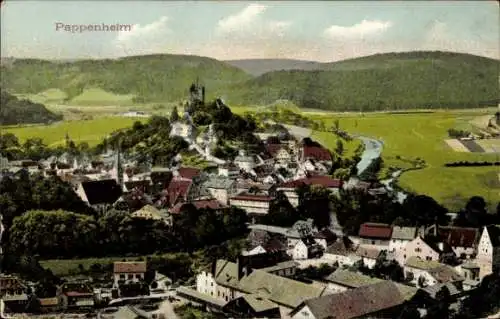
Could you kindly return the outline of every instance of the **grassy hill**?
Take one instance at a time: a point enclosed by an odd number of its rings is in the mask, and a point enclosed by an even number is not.
[[[242,60],[229,60],[224,62],[241,69],[250,74],[255,76],[259,76],[265,73],[274,71],[287,70],[316,70],[321,69],[324,65],[323,63],[312,61],[297,60],[289,59],[244,59]]]
[[[43,60],[27,59],[20,59],[1,66],[2,77],[1,84],[4,88],[18,94],[37,94],[52,89],[59,89],[67,95],[66,102],[71,103],[74,98],[79,97],[75,100],[76,104],[91,103],[89,104],[102,103],[102,98],[108,98],[110,93],[122,96],[134,97],[133,102],[138,103],[148,101],[174,101],[186,98],[188,89],[193,80],[199,77],[206,86],[208,97],[224,93],[222,89],[233,83],[248,80],[251,76],[239,69],[219,61],[205,57],[178,55],[149,55],[147,56],[135,56],[116,59],[92,60],[81,60],[69,62],[55,62]],[[81,95],[90,90],[92,94]]]
[[[158,55],[136,56],[110,60],[86,60],[55,62],[25,59],[10,61],[1,66],[1,85],[14,93],[24,96],[64,98],[59,104],[74,105],[121,105],[126,106],[147,102],[175,102],[186,98],[188,86],[198,77],[205,84],[208,100],[221,95],[229,105],[267,105],[279,100],[288,100],[299,107],[340,111],[365,111],[398,110],[421,108],[458,108],[494,105],[499,97],[498,87],[499,61],[473,55],[444,52],[408,52],[382,54],[330,63],[276,59],[231,61],[223,62],[204,57],[177,55]],[[272,71],[253,77],[244,71],[255,74],[278,69],[283,71]]]
[[[244,101],[249,104],[267,104],[280,99],[287,99],[304,108],[312,108],[342,111],[363,111],[396,110],[415,108],[452,108],[475,107],[487,105],[496,105],[496,101],[499,97],[498,87],[499,61],[482,57],[465,54],[438,52],[411,52],[382,54],[337,62],[322,64],[321,70],[310,71],[294,70],[269,72],[246,82],[233,86],[226,98],[229,103],[237,103]]]
[[[28,100],[18,99],[18,98],[3,91],[0,91],[0,125],[30,124],[39,123],[47,123],[56,121],[62,119],[62,117],[53,113],[46,109],[44,105],[32,102]]]

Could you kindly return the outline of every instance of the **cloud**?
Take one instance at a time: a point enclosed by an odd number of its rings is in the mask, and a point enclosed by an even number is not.
[[[223,32],[229,32],[240,31],[249,28],[259,17],[267,8],[267,6],[259,4],[250,4],[243,10],[236,14],[220,20],[217,25],[218,31]]]
[[[256,39],[262,40],[271,38],[275,36],[282,37],[288,28],[292,25],[292,21],[284,21],[266,20],[262,15],[268,8],[267,6],[260,4],[250,4],[239,12],[220,20],[217,24],[215,31],[216,37],[223,38],[230,40],[239,40],[244,37],[246,41],[252,41]]]
[[[164,44],[168,34],[172,32],[168,26],[168,17],[162,16],[157,21],[153,21],[152,23],[143,25],[137,24],[133,25],[130,31],[120,31],[113,42],[115,48],[118,54],[125,54],[129,55],[154,53],[161,52],[165,50]]]
[[[371,36],[380,34],[384,32],[392,26],[392,21],[368,20],[364,20],[359,23],[351,26],[345,27],[346,26],[333,25],[324,30],[324,34],[328,37],[335,38],[341,38],[352,39],[363,38],[366,36]]]

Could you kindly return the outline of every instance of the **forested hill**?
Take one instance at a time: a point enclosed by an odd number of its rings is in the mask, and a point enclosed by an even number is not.
[[[19,59],[1,67],[2,76],[1,85],[5,88],[20,94],[35,94],[51,89],[59,89],[65,92],[69,100],[83,92],[87,88],[98,88],[113,93],[119,94],[136,95],[136,102],[149,101],[175,101],[186,98],[188,88],[198,76],[206,87],[209,98],[224,94],[226,87],[233,83],[247,80],[252,77],[239,69],[223,62],[211,58],[185,55],[171,55],[160,55],[132,56],[118,59],[84,60],[62,62],[30,59]]]
[[[342,111],[361,111],[392,110],[416,108],[449,108],[480,107],[486,104],[495,105],[499,97],[498,78],[500,61],[466,54],[435,52],[410,52],[382,54],[332,63],[322,64],[322,70],[311,71],[295,70],[269,72],[244,83],[235,85],[228,95],[227,101],[244,101],[251,104],[267,104],[279,99],[287,99],[301,107],[326,109]]]
[[[279,100],[289,100],[301,107],[346,111],[398,110],[420,108],[449,108],[482,107],[486,105],[495,105],[499,96],[498,87],[499,61],[474,55],[444,52],[417,52],[380,54],[331,63],[286,60],[246,60],[222,62],[211,58],[181,55],[155,55],[127,57],[119,59],[54,62],[24,59],[11,61],[1,66],[1,85],[15,94],[40,93],[52,89],[63,90],[67,96],[67,104],[86,89],[97,88],[108,92],[135,96],[134,102],[175,102],[186,98],[188,86],[198,77],[206,87],[208,100],[221,95],[229,105],[267,105]],[[254,75],[266,70],[276,70],[254,77],[233,65],[250,66]]]
[[[48,123],[62,119],[62,116],[53,113],[46,109],[44,105],[31,102],[27,100],[21,100],[5,92],[0,90],[0,125],[26,124],[39,123]]]

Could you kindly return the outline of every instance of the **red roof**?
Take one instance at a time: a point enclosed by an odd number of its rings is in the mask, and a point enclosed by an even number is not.
[[[251,201],[268,202],[272,200],[273,200],[273,198],[267,195],[257,194],[242,193],[231,198],[231,200],[236,200]]]
[[[214,209],[220,209],[225,207],[225,206],[221,204],[216,200],[215,199],[213,200],[200,200],[194,201],[187,203],[177,203],[170,211],[170,213],[175,214],[179,214],[184,206],[188,204],[192,204],[198,209],[207,209],[205,208]]]
[[[192,183],[192,180],[188,179],[172,179],[167,188],[167,191],[170,205],[174,205],[180,199],[186,200],[187,195],[190,187]]]
[[[372,223],[365,223],[363,224],[362,224],[359,231],[359,235],[360,237],[364,237],[380,239],[389,239],[391,238],[392,230],[391,226],[386,224]]]
[[[331,161],[332,159],[331,153],[326,149],[322,147],[314,146],[304,146],[303,149],[303,158],[306,159],[310,158],[313,159],[321,161]]]
[[[470,248],[474,247],[479,237],[479,233],[478,229],[474,228],[452,227],[438,227],[438,235],[440,239],[448,244],[453,247],[465,247]]]
[[[267,152],[272,156],[275,157],[278,152],[282,147],[282,145],[280,144],[267,144],[265,147]]]
[[[145,273],[147,269],[147,265],[146,262],[114,262],[113,266],[113,272],[116,273]]]
[[[201,171],[200,170],[196,168],[186,167],[182,167],[178,169],[179,176],[185,178],[191,179],[199,175]]]
[[[340,188],[342,185],[342,180],[334,179],[328,176],[320,175],[315,175],[317,176],[312,176],[283,183],[280,187],[285,188],[296,188],[302,185],[319,185],[323,186],[327,188]]]

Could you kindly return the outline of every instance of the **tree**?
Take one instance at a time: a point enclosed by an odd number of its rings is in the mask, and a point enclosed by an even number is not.
[[[435,301],[429,308],[425,317],[425,318],[429,319],[434,318],[450,318],[451,312],[450,314],[449,306],[451,301],[449,289],[444,285],[436,294]]]
[[[170,122],[173,123],[179,120],[179,116],[177,108],[177,106],[174,106],[174,107],[171,112],[170,118]]]
[[[330,226],[331,197],[331,192],[327,189],[325,187],[313,185],[314,186],[306,185],[301,185],[296,191],[299,197],[299,204],[297,208],[300,217],[304,219],[312,218],[316,227],[319,229]]]
[[[344,152],[344,146],[341,140],[339,138],[336,143],[336,147],[335,152],[336,153],[340,156],[342,156]]]
[[[425,195],[414,195],[410,194],[405,200],[402,206],[402,211],[406,220],[413,226],[428,226],[436,223],[439,225],[446,225],[449,221],[449,217],[447,216],[448,210],[435,201],[433,198]]]
[[[263,217],[262,221],[264,224],[285,227],[289,227],[293,225],[298,219],[299,221],[299,216],[295,208],[291,205],[286,196],[283,192],[280,191],[276,193],[275,198],[271,201],[269,209],[269,213]]]

